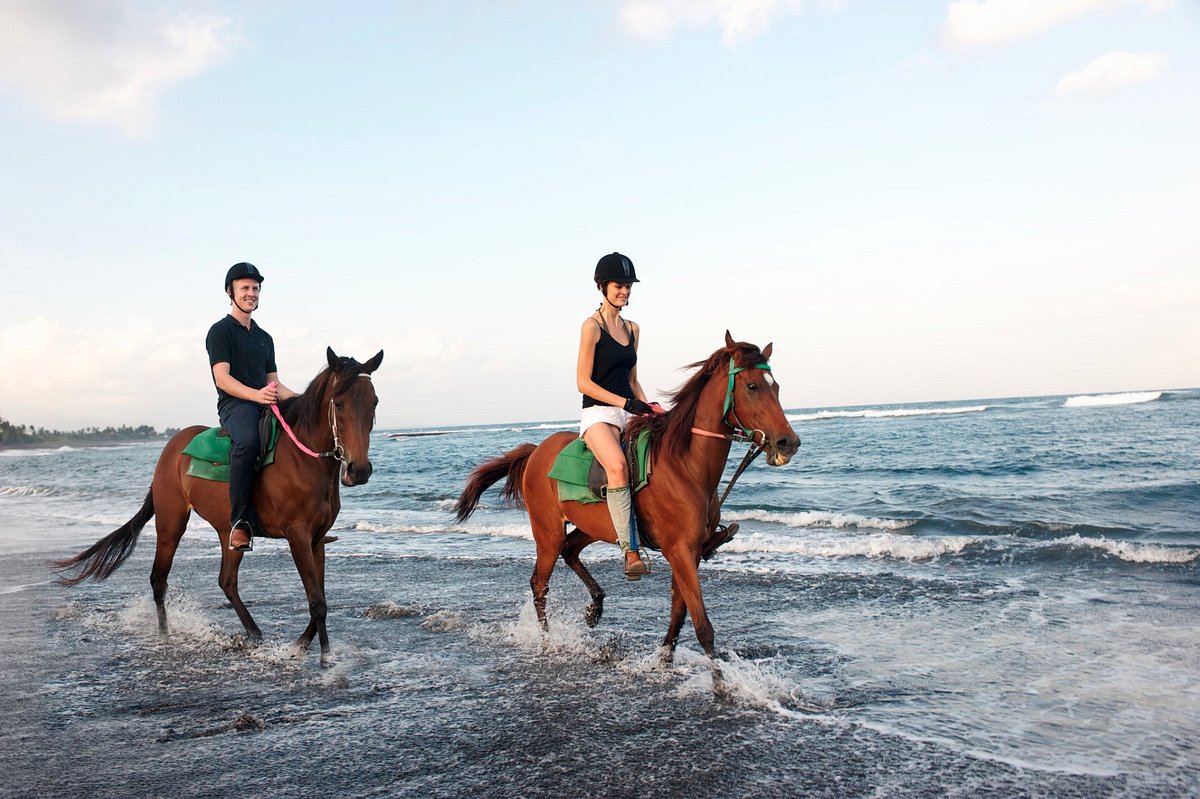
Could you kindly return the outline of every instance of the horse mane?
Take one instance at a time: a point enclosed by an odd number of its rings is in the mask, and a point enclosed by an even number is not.
[[[328,412],[327,407],[326,393],[332,389],[331,399],[346,391],[352,385],[352,381],[339,382],[340,378],[350,375],[356,377],[362,370],[363,366],[352,357],[339,357],[339,363],[336,371],[328,365],[317,374],[302,393],[281,403],[280,410],[286,422],[294,428],[309,429],[325,423]]]
[[[663,447],[670,456],[677,459],[686,455],[694,438],[692,430],[698,405],[703,388],[717,372],[726,370],[728,362],[732,359],[737,367],[747,367],[765,361],[758,346],[744,342],[736,342],[733,349],[722,347],[711,354],[708,358],[688,365],[682,368],[696,370],[685,382],[667,396],[672,409],[660,415],[634,417],[627,426],[626,435],[631,441],[644,429],[650,429],[652,443],[658,447]]]

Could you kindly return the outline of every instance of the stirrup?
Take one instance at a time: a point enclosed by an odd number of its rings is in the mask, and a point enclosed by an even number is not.
[[[228,549],[233,552],[253,552],[254,533],[253,526],[247,522],[241,520],[230,529]],[[242,529],[248,534],[248,542],[244,545],[236,547],[233,543],[233,531],[236,529]]]
[[[720,539],[704,550],[702,554],[702,559],[706,561],[710,559],[720,547],[732,540],[739,529],[738,523],[734,522],[726,526],[721,524],[717,524],[714,532],[722,535]]]

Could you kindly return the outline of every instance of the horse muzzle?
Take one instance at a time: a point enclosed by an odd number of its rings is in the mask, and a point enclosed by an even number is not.
[[[341,474],[341,483],[348,487],[360,485],[367,483],[373,471],[372,465],[369,460],[364,462],[346,461],[342,461]]]
[[[780,436],[769,442],[766,448],[767,463],[772,466],[782,466],[787,464],[797,452],[800,446],[800,437],[794,433]]]

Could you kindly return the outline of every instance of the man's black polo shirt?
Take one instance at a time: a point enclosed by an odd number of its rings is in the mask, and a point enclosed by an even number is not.
[[[273,339],[252,320],[249,331],[230,314],[211,327],[205,340],[211,366],[221,362],[229,363],[231,376],[250,388],[257,389],[266,386],[268,374],[277,372]],[[218,412],[228,402],[237,399],[218,388]]]

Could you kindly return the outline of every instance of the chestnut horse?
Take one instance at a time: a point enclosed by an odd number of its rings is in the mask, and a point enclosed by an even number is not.
[[[309,602],[310,622],[296,643],[304,651],[318,634],[323,659],[329,653],[324,586],[324,541],[340,510],[339,481],[347,487],[367,483],[373,469],[367,453],[378,400],[370,376],[382,363],[382,350],[364,365],[328,350],[328,367],[318,373],[303,394],[284,403],[279,411],[296,436],[296,441],[281,434],[272,465],[263,470],[255,483],[254,500],[264,536],[287,539]],[[165,601],[168,574],[193,508],[217,530],[221,547],[220,585],[252,640],[260,640],[261,632],[239,595],[238,571],[244,553],[229,550],[230,508],[228,484],[187,475],[191,457],[181,453],[196,435],[207,429],[201,425],[181,430],[169,440],[158,460],[151,487],[141,508],[130,521],[76,556],[54,563],[59,569],[79,571],[59,581],[72,586],[88,578],[106,580],[132,553],[142,528],[154,516],[158,545],[150,577],[161,632],[167,633]],[[302,451],[297,442],[318,451],[311,454]]]
[[[645,427],[651,428],[652,474],[648,485],[636,494],[634,501],[641,543],[660,549],[671,567],[671,614],[662,654],[664,662],[670,662],[685,618],[690,612],[698,641],[710,658],[715,657],[713,630],[703,602],[698,572],[702,552],[725,534],[716,531],[721,511],[716,491],[734,439],[744,437],[766,450],[770,465],[785,465],[798,450],[800,440],[784,416],[768,363],[773,345],[762,348],[734,340],[726,331],[726,345],[704,360],[689,366],[699,368],[670,398],[674,407],[663,415],[634,418],[624,435],[627,444]],[[560,431],[538,445],[525,444],[474,469],[455,507],[460,522],[472,514],[486,488],[507,477],[501,496],[528,511],[537,551],[536,563],[530,583],[538,620],[546,626],[545,604],[552,571],[559,556],[586,584],[592,599],[584,617],[592,627],[602,617],[604,592],[580,560],[582,550],[596,541],[616,542],[616,533],[605,503],[559,502],[556,481],[547,475],[558,454],[577,435]],[[576,527],[569,535],[565,530],[568,522]]]

